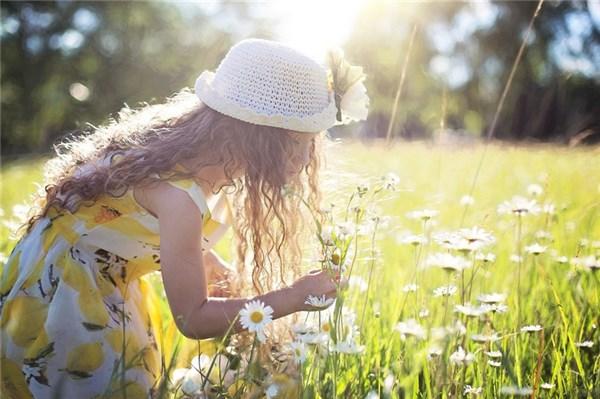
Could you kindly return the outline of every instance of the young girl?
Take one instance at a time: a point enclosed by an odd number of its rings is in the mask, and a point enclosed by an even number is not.
[[[317,170],[319,134],[331,126],[367,116],[342,115],[343,93],[329,71],[307,56],[281,43],[259,39],[246,39],[232,47],[215,72],[204,71],[196,81],[195,94],[184,89],[162,104],[121,111],[119,119],[60,146],[58,156],[48,163],[46,193],[3,269],[0,287],[2,394],[12,398],[90,398],[122,392],[110,382],[124,383],[122,378],[111,378],[125,365],[125,388],[128,398],[152,397],[162,372],[157,307],[144,275],[160,270],[168,303],[178,329],[187,337],[198,339],[223,335],[242,307],[251,299],[258,299],[274,309],[273,319],[311,308],[304,303],[307,295],[335,297],[336,283],[327,272],[315,270],[286,286],[284,276],[299,268],[300,197],[308,197],[310,205],[318,210]],[[237,239],[238,270],[233,271],[210,249],[231,224]],[[252,285],[258,295],[251,297],[222,298],[241,291],[246,264],[251,272]],[[269,290],[276,279],[283,288]],[[234,207],[225,192],[237,199]]]

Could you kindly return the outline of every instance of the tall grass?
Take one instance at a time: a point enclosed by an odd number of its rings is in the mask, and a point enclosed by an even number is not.
[[[356,354],[332,351],[308,343],[307,357],[286,380],[279,375],[259,373],[255,367],[250,373],[253,389],[219,390],[226,396],[261,395],[268,386],[279,383],[281,396],[285,385],[294,380],[294,396],[313,397],[463,397],[479,392],[480,397],[516,396],[593,398],[600,396],[600,299],[598,261],[600,254],[600,172],[599,149],[567,149],[551,147],[472,146],[451,149],[420,144],[401,144],[386,146],[345,143],[332,148],[324,175],[325,204],[335,203],[332,224],[343,222],[345,208],[356,207],[378,215],[376,228],[353,239],[347,256],[354,256],[351,273],[364,279],[366,290],[353,285],[342,294],[334,311],[342,318],[346,308],[355,311],[355,320],[333,328],[330,338],[354,324],[357,329],[357,341],[365,350]],[[11,164],[2,170],[4,227],[11,227],[12,208],[35,189],[34,182],[40,179],[40,161]],[[443,249],[435,239],[435,233],[477,226],[493,234],[496,242],[484,251],[495,254],[494,262],[477,261],[475,254]],[[476,304],[480,294],[505,293],[507,311],[471,317],[455,311],[455,305]],[[517,195],[535,200],[538,204],[553,203],[556,212],[522,216],[499,214],[498,205]],[[354,196],[350,207],[347,202],[359,184],[371,184],[390,171],[400,179],[396,190],[371,200]],[[464,255],[474,266],[457,273],[426,266],[429,255],[445,251]],[[425,332],[423,336],[400,333],[398,322],[418,324]],[[428,220],[407,218],[409,212],[422,209],[436,210],[440,213]],[[189,367],[189,359],[199,353],[192,340],[177,367]],[[404,244],[401,239],[410,233],[423,235],[428,243],[417,245]],[[456,295],[435,297],[433,293],[437,287],[457,285]],[[6,256],[14,243],[3,232],[0,247]],[[472,178],[480,163],[482,151],[487,151],[475,187],[471,190]],[[538,255],[525,249],[537,242],[546,249]],[[165,338],[174,341],[181,338],[171,327]],[[474,202],[461,204],[461,197],[471,191]],[[595,256],[595,268],[581,261]],[[225,255],[228,247],[222,242],[217,249]],[[207,352],[210,356],[216,348],[209,343]],[[502,357],[491,357],[485,353],[499,352]],[[169,317],[166,301],[161,313]],[[323,311],[318,326],[329,315]],[[256,356],[253,361],[266,362],[264,357]]]

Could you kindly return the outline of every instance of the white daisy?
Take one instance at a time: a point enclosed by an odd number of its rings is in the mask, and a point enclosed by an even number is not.
[[[502,357],[502,353],[499,351],[489,351],[484,352],[488,357],[495,358],[500,358]]]
[[[481,261],[485,263],[491,263],[495,261],[496,260],[496,256],[492,253],[486,253],[486,254],[478,252],[475,256],[475,259]]]
[[[351,354],[358,354],[364,351],[365,347],[364,345],[359,345],[355,342],[350,340],[346,340],[344,341],[340,341],[334,346],[333,351],[340,353]]]
[[[510,213],[518,215],[536,214],[540,212],[540,208],[536,201],[519,196],[515,196],[510,200],[504,202],[498,206],[498,213],[503,214],[510,214]]]
[[[484,303],[480,306],[480,310],[481,310],[483,314],[492,313],[506,313],[508,310],[508,306],[502,303]]]
[[[489,232],[477,226],[470,228],[464,228],[459,230],[459,235],[463,238],[470,242],[479,242],[483,244],[491,244],[495,242],[495,237]]]
[[[460,313],[467,316],[468,317],[478,317],[485,313],[484,312],[481,307],[477,307],[470,304],[463,305],[457,304],[459,305],[455,305],[454,312],[459,313]]]
[[[380,398],[378,393],[376,391],[372,390],[370,391],[369,391],[365,397],[365,399],[378,399]]]
[[[503,302],[506,298],[506,294],[500,293],[493,293],[489,294],[483,294],[478,296],[478,300],[483,303],[496,303]]]
[[[334,229],[333,227],[328,225],[329,226],[323,226],[321,230],[321,235],[320,235],[324,245],[329,246],[333,246],[335,243]]]
[[[277,384],[270,384],[265,391],[266,398],[268,399],[272,399],[276,397],[279,392],[279,389]]]
[[[547,248],[546,246],[543,246],[537,243],[525,247],[525,251],[530,254],[535,255],[539,255],[545,252]]]
[[[481,387],[472,387],[469,385],[465,385],[463,394],[465,395],[469,394],[477,396],[483,392],[483,388]]]
[[[544,328],[540,325],[525,325],[527,326],[523,326],[520,330],[522,332],[537,332],[542,330]]]
[[[521,263],[523,261],[523,257],[516,254],[514,254],[510,256],[510,261],[516,263]]]
[[[506,395],[525,396],[529,396],[533,393],[533,389],[530,387],[505,386],[500,389],[500,393]]]
[[[461,271],[470,267],[471,267],[471,262],[464,258],[465,257],[457,256],[447,253],[437,253],[430,255],[427,259],[426,264],[429,266],[439,267],[445,270],[450,271]]]
[[[556,213],[555,205],[553,203],[547,202],[542,205],[542,213],[550,215],[552,215]]]
[[[535,233],[535,237],[540,240],[546,240],[551,241],[553,238],[552,234],[549,232],[544,230],[540,230]]]
[[[469,195],[463,195],[460,200],[460,204],[463,206],[469,206],[474,204],[474,202],[475,202],[473,197]]]
[[[336,300],[333,298],[327,298],[325,294],[324,293],[321,297],[310,295],[306,298],[305,304],[307,304],[316,308],[323,309],[328,307]]]
[[[530,196],[539,196],[543,193],[543,189],[540,185],[536,184],[531,184],[527,186],[527,191]]]
[[[272,321],[272,316],[273,310],[271,306],[266,306],[261,300],[255,300],[246,303],[244,308],[240,310],[240,322],[244,328],[251,332],[257,332],[257,337],[261,342],[265,342],[264,327]]]
[[[394,329],[401,334],[401,337],[404,341],[406,338],[406,336],[413,336],[419,339],[426,339],[426,330],[414,319],[410,319],[403,322],[398,322]]]
[[[430,360],[437,357],[441,356],[441,355],[443,351],[442,349],[436,346],[433,346],[428,349],[427,359]]]
[[[417,219],[425,221],[429,220],[435,217],[439,214],[439,211],[435,210],[428,209],[425,209],[421,210],[417,210],[409,212],[406,215],[407,218],[412,219]]]
[[[465,352],[462,347],[463,346],[459,346],[458,350],[450,355],[450,359],[451,363],[462,365],[467,365],[473,362],[474,360],[474,355],[473,353]]]
[[[390,373],[385,378],[383,384],[383,391],[388,395],[390,395],[392,391],[395,381],[395,379],[394,374]]]
[[[500,361],[497,361],[489,360],[488,359],[487,364],[493,367],[501,367],[501,365],[502,365]]]
[[[457,291],[457,287],[453,285],[450,285],[446,286],[442,286],[435,289],[434,289],[433,293],[434,297],[446,296],[450,296],[455,295]]]
[[[418,285],[413,283],[412,283],[405,285],[402,289],[403,292],[407,293],[412,292],[416,292],[418,288]]]
[[[586,340],[588,341],[579,342],[575,343],[576,346],[582,348],[592,348],[594,344],[592,341]]]
[[[400,182],[400,178],[394,173],[391,172],[386,174],[386,175],[382,177],[383,185],[384,188],[391,191],[395,191],[397,188]]]
[[[543,383],[539,386],[543,389],[549,390],[553,388],[554,386],[554,384],[550,383]]]
[[[562,264],[567,264],[568,262],[568,258],[565,256],[555,256],[554,259],[557,263]]]
[[[306,359],[307,352],[305,343],[304,342],[298,341],[294,341],[289,344],[295,359],[297,363],[303,363]]]
[[[478,334],[473,334],[471,335],[471,339],[476,342],[481,343],[494,342],[500,340],[500,338],[497,333],[493,333],[492,335]]]
[[[405,234],[403,235],[398,236],[397,241],[402,244],[406,244],[415,246],[427,244],[427,239],[426,237],[422,235],[409,234]]]

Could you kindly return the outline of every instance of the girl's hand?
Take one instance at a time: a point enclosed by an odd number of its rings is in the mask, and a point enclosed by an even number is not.
[[[320,310],[320,309],[304,303],[309,294],[321,298],[324,294],[326,298],[336,298],[337,292],[337,286],[334,280],[335,277],[332,278],[329,272],[324,270],[311,270],[308,274],[301,277],[293,283],[289,287],[294,298],[294,301],[297,305],[297,311],[309,311]]]

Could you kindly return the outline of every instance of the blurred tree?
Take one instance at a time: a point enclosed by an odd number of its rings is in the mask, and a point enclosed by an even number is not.
[[[441,127],[455,129],[482,136],[487,132],[512,66],[537,2],[478,2],[408,3],[385,0],[374,0],[367,3],[356,24],[353,34],[345,45],[348,57],[357,64],[364,65],[368,76],[367,86],[372,102],[368,121],[363,126],[364,136],[384,136],[388,125],[412,26],[418,27],[393,131],[398,138],[430,137]],[[534,24],[534,31],[517,71],[499,120],[494,137],[504,139],[526,139],[565,141],[583,134],[589,139],[600,135],[600,26],[592,20],[587,3],[579,1],[550,2],[546,1]]]
[[[248,4],[230,1],[215,4],[212,12],[222,18],[216,18],[194,3],[139,2],[84,2],[66,1],[44,2],[16,2],[2,1],[1,6],[1,78],[2,96],[1,144],[3,154],[46,150],[56,138],[87,123],[98,124],[117,111],[127,102],[132,106],[143,101],[151,102],[158,101],[185,86],[192,86],[195,78],[203,69],[214,69],[234,42],[249,35],[268,38],[271,34],[265,21],[255,18],[248,18]]]

